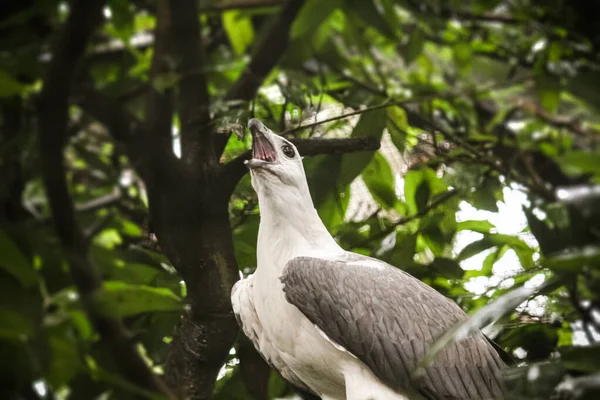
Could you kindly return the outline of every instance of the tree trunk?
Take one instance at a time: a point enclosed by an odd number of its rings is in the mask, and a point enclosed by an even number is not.
[[[237,335],[237,324],[231,309],[230,294],[232,286],[239,277],[234,251],[228,215],[228,200],[214,182],[219,174],[218,168],[208,164],[196,165],[197,170],[186,171],[184,166],[180,164],[164,171],[164,176],[155,176],[149,187],[150,211],[153,226],[161,248],[184,278],[186,284],[188,307],[183,315],[172,343],[166,367],[166,382],[180,397],[188,399],[211,399],[215,381]],[[201,178],[214,177],[209,181]]]

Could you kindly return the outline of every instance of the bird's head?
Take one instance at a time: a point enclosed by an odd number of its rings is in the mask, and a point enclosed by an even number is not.
[[[308,201],[312,204],[301,157],[296,148],[291,142],[280,136],[275,134],[260,121],[253,118],[247,123],[253,139],[252,150],[252,159],[245,161],[246,165],[251,171],[252,185],[258,194],[260,203],[267,201],[275,206],[288,207],[295,204],[299,201],[304,202]]]

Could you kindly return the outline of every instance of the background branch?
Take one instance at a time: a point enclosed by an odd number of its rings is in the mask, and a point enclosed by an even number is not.
[[[303,156],[311,156],[325,154],[335,154],[365,151],[377,151],[380,147],[380,141],[375,138],[364,137],[366,138],[325,139],[293,139],[289,140],[297,147],[299,153]],[[250,159],[252,152],[248,151],[226,164],[225,169],[226,181],[232,191],[237,183],[247,171],[244,161]]]
[[[39,102],[40,145],[43,181],[51,208],[53,221],[70,268],[70,273],[88,313],[102,339],[107,343],[118,366],[125,377],[145,390],[167,394],[167,390],[147,366],[130,341],[130,335],[120,320],[99,315],[94,306],[94,296],[102,290],[102,282],[99,275],[94,269],[88,253],[88,243],[75,218],[74,205],[68,191],[63,154],[63,149],[67,138],[68,101],[71,79],[77,63],[84,51],[86,45],[102,18],[102,11],[105,2],[101,0],[80,1],[73,2],[69,16],[61,30],[53,52],[53,57],[46,70]]]
[[[174,159],[172,151],[172,124],[173,112],[172,89],[172,59],[170,59],[170,51],[172,44],[170,35],[172,22],[170,16],[169,0],[157,0],[156,15],[155,42],[153,56],[150,71],[151,88],[146,97],[144,127],[145,127],[143,147],[145,152],[152,159],[148,164],[148,168],[153,165],[153,171],[160,172],[163,166]]]
[[[210,119],[209,112],[209,96],[205,76],[202,72],[204,61],[198,5],[197,0],[169,0],[169,12],[171,19],[170,27],[174,53],[177,66],[176,71],[179,77],[178,88],[178,110],[181,123],[181,134],[182,154],[184,161],[193,161],[198,153],[203,150],[206,154],[208,147],[202,144],[208,142],[209,136],[207,130]]]

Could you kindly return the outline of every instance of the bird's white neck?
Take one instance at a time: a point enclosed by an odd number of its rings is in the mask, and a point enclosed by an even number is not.
[[[315,255],[325,253],[334,254],[344,252],[327,230],[315,209],[307,189],[307,193],[281,198],[259,195],[259,201],[261,209],[261,218],[259,228],[257,251],[258,268],[257,273],[262,274],[267,273],[279,276],[286,263],[292,258],[302,255]]]

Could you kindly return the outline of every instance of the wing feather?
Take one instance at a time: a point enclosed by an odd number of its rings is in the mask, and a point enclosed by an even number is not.
[[[454,303],[417,279],[381,261],[349,252],[343,259],[326,259],[306,257],[298,257],[288,262],[281,277],[286,298],[331,339],[361,360],[386,384],[399,391],[416,391],[429,400],[489,400],[503,398],[502,387],[499,378],[499,367],[504,363],[480,331],[460,342],[443,349],[421,378],[412,379],[411,375],[430,343],[456,323],[467,318],[466,314]]]

